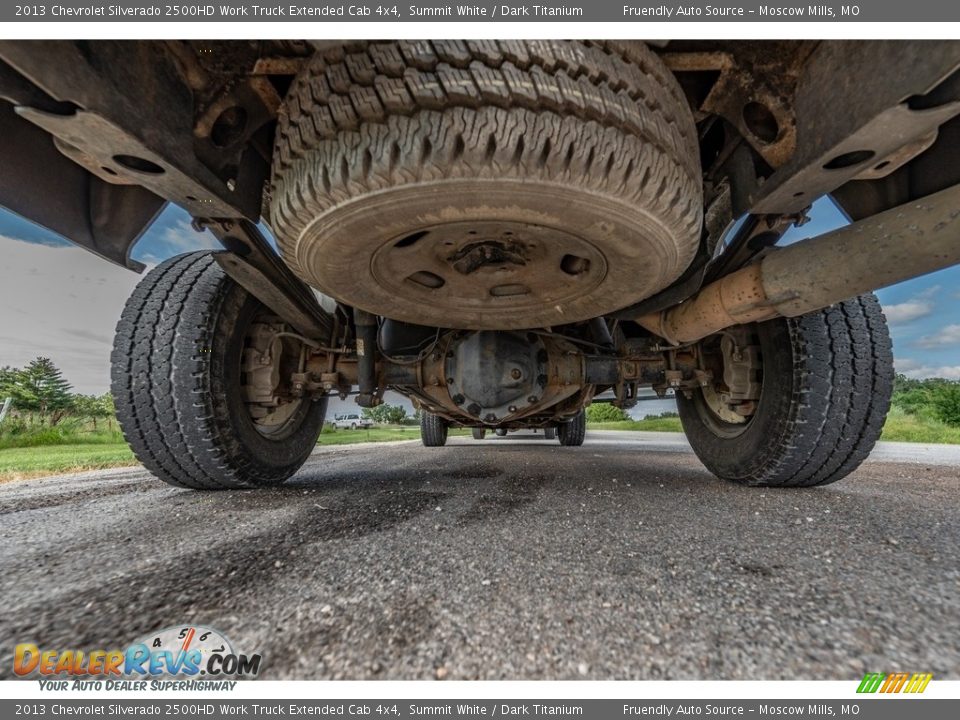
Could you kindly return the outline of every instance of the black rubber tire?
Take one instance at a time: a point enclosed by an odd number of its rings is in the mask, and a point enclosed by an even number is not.
[[[751,486],[808,487],[834,483],[855,470],[871,451],[880,435],[890,405],[894,376],[891,343],[884,316],[875,295],[867,294],[797,318],[771,320],[757,325],[762,359],[762,389],[756,412],[745,426],[723,423],[707,406],[699,389],[690,400],[677,393],[678,411],[690,445],[706,467],[719,478]]]
[[[508,433],[508,430],[504,428],[497,428],[495,431],[496,436],[501,437],[506,437]]]
[[[436,447],[445,446],[448,434],[448,425],[446,420],[439,416],[425,411],[421,411],[420,423],[422,444],[427,447]]]
[[[544,439],[549,440],[555,440],[557,436],[556,428],[552,427],[544,428]]]
[[[483,440],[486,435],[486,428],[472,428],[472,435],[473,439],[478,440]]]
[[[210,252],[198,252],[171,258],[147,273],[126,304],[117,327],[112,355],[112,389],[119,425],[138,460],[156,477],[173,486],[197,489],[247,488],[280,484],[298,471],[314,448],[325,418],[326,400],[302,403],[281,436],[270,438],[258,432],[245,406],[241,392],[241,357],[246,326],[262,305],[225,274]]]
[[[358,427],[356,423],[351,423],[350,429],[353,430],[357,430]]]
[[[585,410],[581,410],[577,415],[573,417],[570,421],[559,424],[557,428],[557,434],[560,444],[564,446],[581,446],[585,440],[586,428],[586,415]]]
[[[536,327],[587,319],[643,298],[670,283],[686,269],[698,246],[702,221],[702,187],[697,134],[689,104],[674,76],[644,43],[499,40],[350,42],[316,52],[293,82],[278,120],[268,218],[286,262],[302,279],[350,304],[407,322],[448,327],[503,329],[514,315],[475,308],[476,303],[411,302],[371,278],[369,269],[378,249],[423,229],[425,216],[460,211],[484,198],[476,213],[499,220],[559,227],[609,250],[604,278],[599,286],[562,304],[528,302],[515,327]],[[630,263],[641,256],[649,263],[648,272],[638,274]],[[470,223],[476,216],[462,213],[457,219]]]

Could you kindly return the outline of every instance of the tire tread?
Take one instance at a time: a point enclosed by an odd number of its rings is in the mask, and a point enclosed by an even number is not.
[[[174,257],[157,266],[138,284],[123,311],[117,327],[112,355],[111,389],[115,400],[117,418],[128,444],[145,468],[171,486],[195,489],[222,489],[272,485],[287,479],[303,462],[290,456],[289,464],[273,465],[257,460],[234,433],[221,391],[217,389],[212,348],[216,341],[217,327],[227,305],[240,302],[248,296],[227,277],[210,252],[202,251]],[[311,412],[309,422],[322,424],[323,407]]]
[[[445,419],[438,415],[421,410],[421,416],[420,420],[422,444],[427,447],[436,447],[445,446],[448,434],[448,425]]]
[[[559,424],[557,428],[557,434],[560,444],[564,446],[581,446],[585,440],[586,430],[586,414],[585,410],[580,410],[572,419],[567,422]]]
[[[890,404],[894,375],[891,342],[882,310],[875,296],[866,294],[800,317],[768,321],[784,324],[790,347],[792,373],[790,396],[783,405],[784,412],[766,428],[763,443],[756,456],[738,458],[743,471],[729,472],[729,463],[712,457],[718,450],[716,445],[708,445],[698,441],[702,423],[691,401],[677,400],[681,418],[695,451],[708,468],[720,476],[747,485],[783,487],[812,487],[836,482],[855,470],[869,454],[880,436]]]
[[[676,247],[664,249],[678,273],[690,263],[699,240],[702,217],[699,154],[693,116],[676,80],[651,50],[641,43],[620,46],[569,41],[392,41],[359,43],[349,53],[341,46],[317,53],[295,79],[279,117],[267,210],[284,259],[300,277],[310,277],[309,268],[320,260],[298,246],[301,233],[317,218],[351,200],[398,186],[466,178],[514,178],[569,185],[656,213],[676,239]]]

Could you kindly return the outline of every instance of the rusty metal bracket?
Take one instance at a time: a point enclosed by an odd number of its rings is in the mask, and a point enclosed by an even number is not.
[[[89,43],[74,41],[0,41],[0,58],[52,99],[74,105],[77,111],[65,115],[30,107],[18,107],[18,114],[81,151],[118,175],[127,175],[152,192],[174,202],[196,215],[258,218],[262,196],[262,179],[257,172],[245,175],[243,166],[231,177],[221,177],[200,159],[195,150],[195,93],[178,72],[176,60],[164,43],[108,41]]]
[[[932,109],[914,110],[906,103],[890,108],[876,116],[835,145],[826,149],[788,177],[775,176],[762,189],[764,196],[751,209],[757,213],[782,214],[800,211],[814,199],[832,191],[844,183],[853,180],[874,179],[888,175],[933,144],[940,126],[960,113],[960,102],[952,102]]]
[[[909,159],[904,150],[919,153],[939,125],[960,113],[960,103],[949,102],[933,108],[913,109],[910,98],[927,93],[960,67],[960,45],[954,41],[907,43],[900,41],[838,41],[820,43],[809,57],[798,80],[794,102],[798,142],[796,152],[750,195],[747,208],[734,208],[735,214],[746,210],[759,214],[787,214],[799,211],[817,197],[869,172],[889,172]]]
[[[797,83],[805,61],[817,43],[809,41],[797,42],[759,42],[745,44],[736,48],[736,53],[720,51],[682,52],[665,52],[661,57],[673,72],[718,72],[717,80],[697,111],[699,116],[718,115],[726,119],[773,168],[786,163],[795,152],[797,145],[797,128],[793,103]]]
[[[320,305],[310,288],[295,276],[271,247],[256,225],[247,219],[195,218],[194,227],[199,230],[209,229],[229,252],[217,253],[214,257],[227,274],[302,334],[312,339],[328,342],[332,340],[333,318]]]

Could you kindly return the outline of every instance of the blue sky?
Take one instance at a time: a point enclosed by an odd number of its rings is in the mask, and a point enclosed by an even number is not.
[[[112,333],[123,303],[140,276],[95,257],[53,234],[0,208],[0,309],[0,365],[21,366],[37,355],[51,356],[79,392],[103,393],[109,386],[109,355]],[[898,371],[914,377],[940,376],[960,380],[960,267],[955,267],[882,290],[878,293],[889,321]],[[167,208],[134,248],[133,257],[151,266],[170,256],[196,249],[219,247],[211,234],[192,231],[188,214],[173,206]],[[828,199],[815,204],[809,224],[788,231],[784,243],[812,237],[847,222]]]

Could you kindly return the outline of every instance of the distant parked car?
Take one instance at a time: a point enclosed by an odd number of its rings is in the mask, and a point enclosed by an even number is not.
[[[374,424],[373,420],[362,417],[359,413],[336,414],[333,424],[336,429],[350,429],[354,430],[362,428],[371,428]]]

